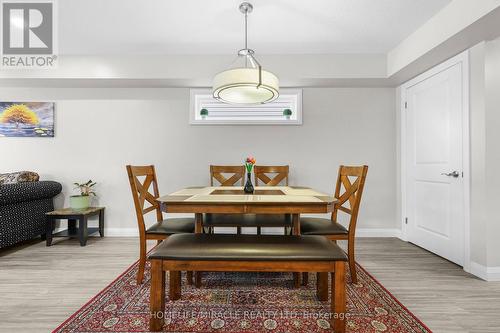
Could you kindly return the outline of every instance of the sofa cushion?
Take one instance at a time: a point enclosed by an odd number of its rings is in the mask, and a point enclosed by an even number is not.
[[[24,182],[13,184],[0,185],[0,205],[8,205],[22,202],[52,198],[61,192],[62,188],[60,183],[52,181],[40,181],[36,182]]]
[[[37,173],[30,171],[21,171],[17,172],[0,174],[0,185],[5,184],[12,184],[24,182],[35,182],[39,180],[39,176]]]

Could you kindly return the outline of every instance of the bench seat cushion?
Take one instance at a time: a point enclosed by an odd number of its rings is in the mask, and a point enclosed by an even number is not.
[[[158,222],[149,227],[146,231],[147,234],[158,234],[169,235],[181,233],[193,233],[195,229],[195,223],[194,218],[169,218],[159,222]]]
[[[152,259],[187,260],[242,261],[346,261],[347,257],[343,251],[334,243],[321,236],[250,235],[200,234],[179,234],[171,236],[155,248],[148,257]]]
[[[283,214],[208,214],[204,215],[203,226],[235,227],[240,226],[243,227],[276,227],[291,226],[291,216]]]

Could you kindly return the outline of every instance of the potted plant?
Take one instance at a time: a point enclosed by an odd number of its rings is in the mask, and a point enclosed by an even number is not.
[[[206,118],[208,115],[208,110],[205,108],[204,108],[200,110],[200,115],[202,119],[206,119]]]
[[[283,112],[283,117],[284,115],[286,119],[290,119],[290,118],[292,114],[292,110],[287,108],[288,109],[284,109]]]
[[[91,180],[87,181],[89,182],[78,184],[80,183],[74,183],[75,187],[74,189],[78,189],[80,191],[80,195],[76,195],[70,196],[70,207],[74,209],[84,209],[90,207],[90,197],[91,195],[95,196],[97,194],[93,191],[93,187],[97,184]]]

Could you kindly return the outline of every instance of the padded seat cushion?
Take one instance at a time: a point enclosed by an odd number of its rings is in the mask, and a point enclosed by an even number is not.
[[[300,219],[300,226],[301,234],[306,235],[347,235],[348,231],[345,227],[337,223],[333,223],[330,219],[318,218],[311,218],[305,217]]]
[[[238,226],[245,227],[276,227],[291,226],[291,216],[284,214],[213,214],[211,213],[204,216],[203,225],[211,227],[215,226],[224,227],[234,227]]]
[[[245,261],[347,261],[347,255],[334,243],[321,236],[295,236],[273,235],[235,235],[213,234],[179,234],[171,236],[155,248],[148,257],[152,259],[188,260]]]
[[[169,218],[154,224],[146,230],[146,234],[162,234],[169,235],[181,233],[193,233],[195,229],[195,222],[194,218]]]

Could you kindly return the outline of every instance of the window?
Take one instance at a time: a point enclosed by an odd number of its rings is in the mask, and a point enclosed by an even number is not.
[[[279,97],[274,101],[270,103],[259,105],[235,105],[223,103],[213,98],[211,90],[207,89],[191,89],[190,96],[190,124],[203,125],[238,124],[257,125],[261,124],[302,125],[302,89],[281,89]]]

